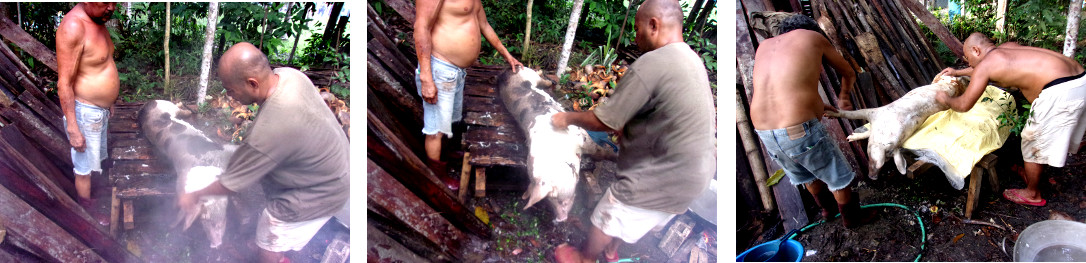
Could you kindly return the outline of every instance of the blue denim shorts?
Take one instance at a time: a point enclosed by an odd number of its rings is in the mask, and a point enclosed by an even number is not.
[[[437,134],[438,132],[445,133],[448,137],[452,138],[452,132],[451,123],[462,119],[463,97],[464,82],[466,75],[466,71],[450,63],[431,56],[431,68],[433,80],[437,89],[437,103],[433,104],[423,101],[424,121],[423,133],[429,135]],[[417,67],[415,77],[418,92],[420,96],[422,91],[421,86],[420,72]]]
[[[80,175],[88,175],[93,171],[102,172],[101,161],[105,160],[107,156],[108,119],[110,114],[109,110],[93,105],[80,102],[77,100],[75,103],[75,109],[76,121],[79,128],[85,139],[86,148],[83,152],[79,152],[72,148],[70,149],[74,167],[74,173]],[[65,117],[64,125],[67,130],[67,122]]]
[[[844,156],[834,143],[833,139],[827,136],[824,127],[817,117],[792,127],[770,130],[755,130],[772,158],[782,168],[790,179],[793,185],[808,183],[818,179],[826,183],[831,191],[839,190],[849,185],[855,176],[854,172],[845,160]]]

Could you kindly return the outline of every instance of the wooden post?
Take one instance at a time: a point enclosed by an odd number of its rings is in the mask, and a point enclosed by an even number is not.
[[[477,167],[475,170],[475,181],[476,179],[474,195],[476,197],[485,197],[486,191],[486,167]]]
[[[1005,29],[1005,16],[1008,4],[1008,0],[997,0],[996,17],[997,21],[996,22],[996,31],[1002,33],[1006,32]],[[1074,6],[1074,1],[1072,1],[1071,5]]]
[[[460,184],[458,192],[458,197],[462,203],[466,203],[467,199],[467,190],[469,186],[469,182],[471,178],[471,166],[469,162],[471,153],[467,151],[463,157],[461,173],[460,180]]]
[[[969,175],[970,179],[967,196],[967,201],[965,211],[965,217],[971,220],[973,212],[977,206],[980,192],[981,181],[983,176],[983,169],[975,166]]]

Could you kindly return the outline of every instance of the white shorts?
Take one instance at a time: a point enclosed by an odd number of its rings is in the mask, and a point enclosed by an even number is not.
[[[599,228],[606,234],[613,237],[619,238],[628,243],[634,244],[643,236],[651,230],[655,228],[661,228],[675,216],[675,214],[630,206],[623,204],[613,196],[609,188],[602,198],[601,198],[590,218],[592,224]]]
[[[257,246],[265,250],[275,252],[283,252],[289,250],[300,251],[320,229],[332,216],[328,216],[306,221],[298,222],[286,222],[278,219],[270,215],[267,209],[264,209],[259,219],[256,232],[256,241]]]
[[[1076,153],[1079,149],[1079,145],[1086,130],[1086,110],[1083,105],[1086,100],[1086,77],[1078,77],[1078,78],[1049,87],[1041,92],[1031,105],[1032,115],[1028,118],[1027,123],[1021,133],[1021,149],[1024,161],[1033,163],[1046,164],[1055,167],[1063,167],[1069,153]]]

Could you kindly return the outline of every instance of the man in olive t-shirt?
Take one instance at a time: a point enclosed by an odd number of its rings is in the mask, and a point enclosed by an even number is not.
[[[289,68],[271,69],[264,54],[249,43],[238,43],[221,56],[218,74],[229,95],[243,104],[256,103],[261,106],[247,138],[231,158],[226,170],[219,180],[202,190],[180,196],[179,205],[188,213],[193,212],[193,202],[203,195],[233,193],[260,181],[268,201],[257,226],[256,243],[261,249],[261,262],[279,262],[285,250],[300,250],[335,212],[343,209],[349,197],[349,142],[332,113],[324,103],[310,80],[302,72]]]
[[[557,262],[594,262],[601,251],[609,261],[617,259],[618,238],[629,243],[634,243],[655,226],[663,225],[676,214],[684,213],[692,201],[704,191],[716,171],[714,109],[708,77],[703,61],[683,40],[681,31],[682,13],[677,1],[650,0],[642,4],[635,18],[637,46],[646,53],[633,63],[612,97],[598,106],[594,111],[558,113],[552,117],[553,126],[562,130],[570,124],[579,126],[588,130],[620,132],[621,144],[618,160],[618,181],[611,185],[591,216],[593,227],[586,245],[579,252],[567,245],[559,246],[555,251]]]

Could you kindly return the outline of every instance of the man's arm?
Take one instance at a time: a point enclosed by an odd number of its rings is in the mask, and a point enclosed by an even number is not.
[[[63,20],[56,34],[56,43],[58,70],[58,78],[57,89],[61,107],[67,124],[67,132],[71,146],[78,152],[83,152],[85,148],[85,140],[77,124],[75,112],[75,102],[74,85],[73,81],[78,68],[83,46],[84,27],[77,21]]]
[[[585,112],[560,112],[553,115],[551,119],[553,127],[558,130],[565,130],[570,125],[575,125],[590,131],[616,132],[616,131],[599,120],[593,111],[589,111]]]
[[[851,66],[829,41],[822,37],[819,37],[819,42],[823,49],[824,57],[840,76],[841,90],[837,98],[837,106],[842,110],[854,110],[850,99],[850,92],[853,88],[856,78],[855,72]]]
[[[179,194],[178,205],[186,214],[196,212],[196,200],[205,195],[231,195],[235,193],[223,186],[219,180],[216,180],[208,186],[203,189],[188,193]]]
[[[983,66],[972,70],[969,86],[967,88],[960,96],[951,98],[945,91],[939,91],[936,95],[936,101],[940,103],[946,103],[952,110],[959,112],[964,112],[968,111],[976,104],[986,87],[989,80],[989,70]]]
[[[490,44],[498,50],[498,51],[510,65],[514,73],[518,72],[523,65],[509,53],[500,40],[486,18],[485,11],[483,10],[481,0],[476,0],[476,5],[480,6],[477,12],[479,26],[483,35]]]
[[[419,75],[421,86],[419,87],[422,98],[428,103],[433,104],[437,104],[437,92],[435,84],[432,77],[431,60],[432,47],[433,49],[431,31],[442,2],[441,0],[420,0],[416,2],[416,20],[414,24],[415,30],[414,35],[416,52],[419,65]]]
[[[972,75],[974,70],[972,67],[968,67],[963,69],[954,69],[950,67],[949,67],[938,73],[944,75],[953,77],[958,76],[970,76]]]

